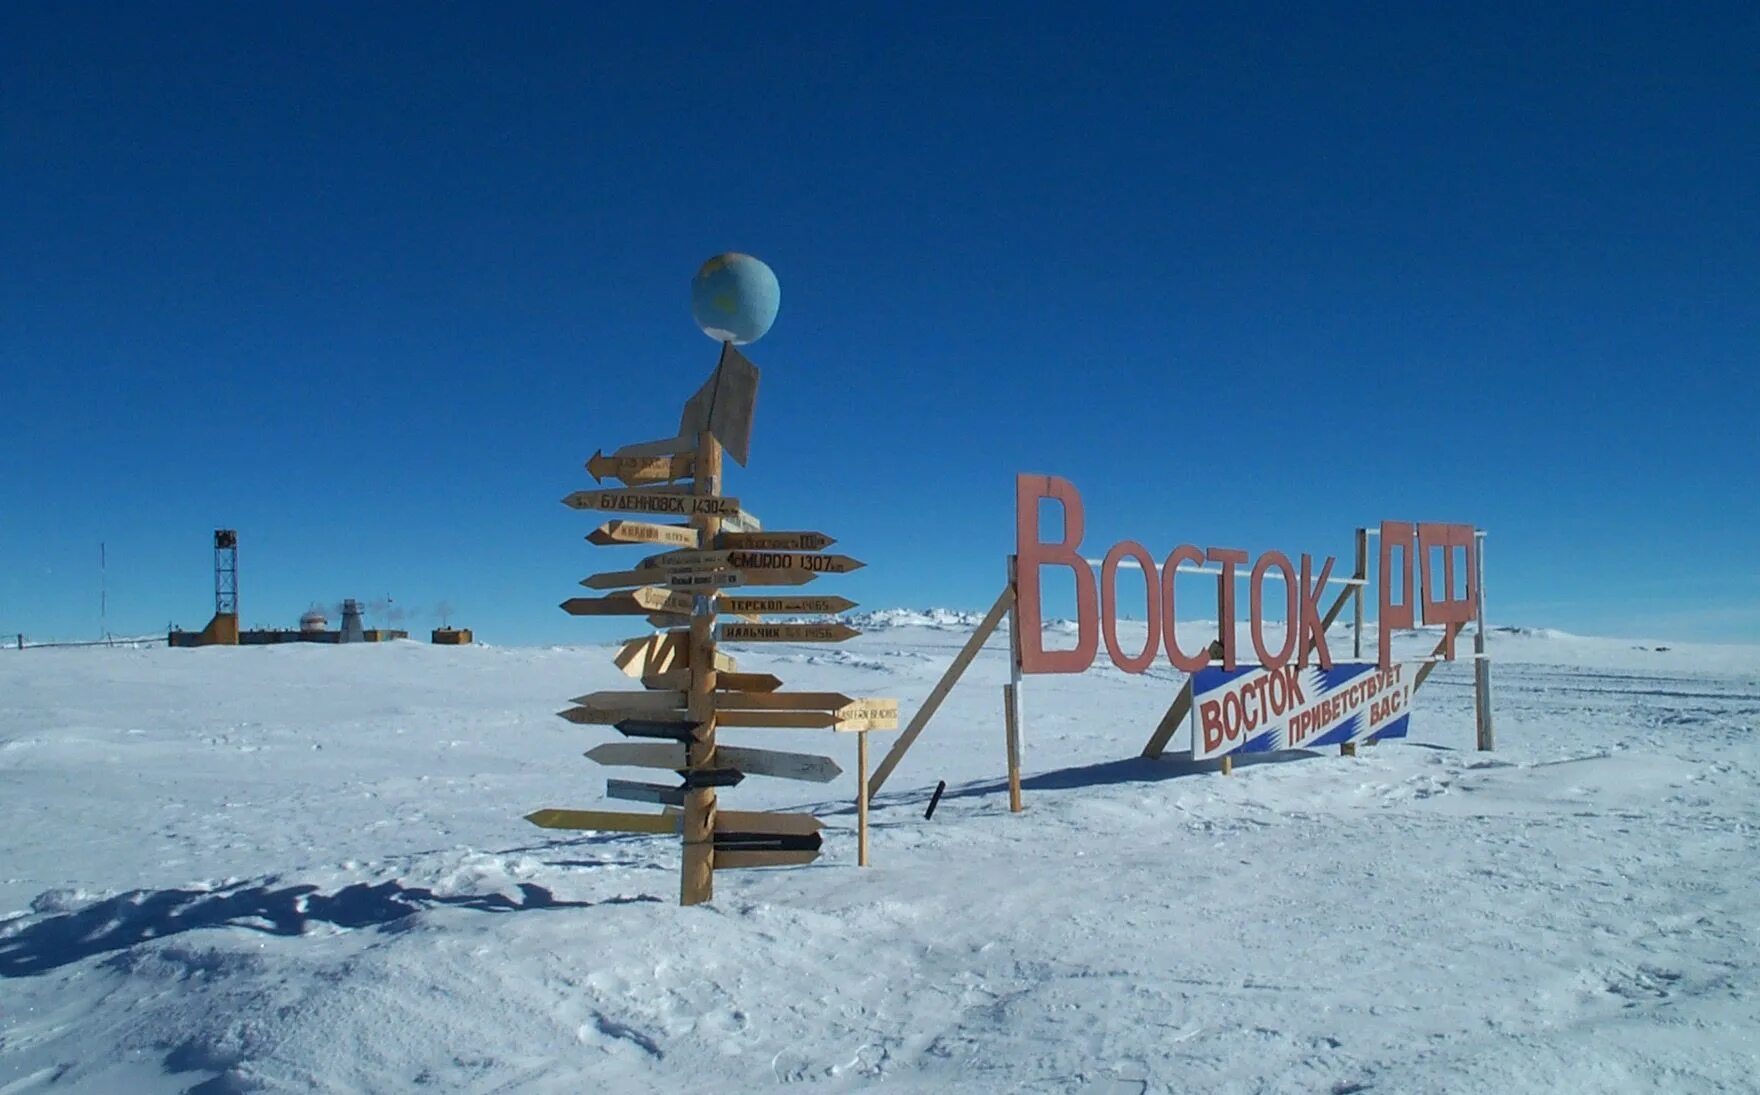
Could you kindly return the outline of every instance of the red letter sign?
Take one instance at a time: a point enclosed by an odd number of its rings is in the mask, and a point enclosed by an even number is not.
[[[1070,482],[1057,476],[1017,475],[1017,618],[1021,632],[1019,639],[1022,673],[1081,673],[1093,662],[1098,643],[1095,578],[1091,567],[1078,551],[1084,532],[1084,514],[1079,493]],[[1069,566],[1075,577],[1078,634],[1075,650],[1045,651],[1043,641],[1040,567],[1046,565]],[[1062,540],[1052,545],[1039,539],[1039,501],[1048,498],[1061,502],[1064,516]]]

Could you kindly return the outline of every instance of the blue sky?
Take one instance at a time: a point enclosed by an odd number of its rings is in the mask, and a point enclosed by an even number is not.
[[[200,627],[211,613],[210,530],[239,528],[244,623],[289,626],[309,603],[390,596],[424,629],[442,600],[490,642],[589,641],[640,627],[569,619],[555,607],[588,572],[626,567],[634,554],[586,545],[593,518],[559,506],[594,450],[667,435],[716,352],[689,320],[688,279],[704,257],[731,248],[763,256],[783,284],[781,318],[749,355],[765,369],[751,464],[729,486],[772,527],[822,528],[870,568],[813,586],[870,605],[985,607],[1001,582],[1017,470],[1064,474],[1084,491],[1092,555],[1128,535],[1161,554],[1179,542],[1350,555],[1352,527],[1386,518],[1472,521],[1489,530],[1487,587],[1494,621],[1640,636],[1760,641],[1760,506],[1755,503],[1760,397],[1760,9],[1750,5],[1063,5],[947,12],[942,5],[78,5],[0,7],[0,576],[0,632],[79,639],[99,633],[98,545],[107,544],[110,630]]]

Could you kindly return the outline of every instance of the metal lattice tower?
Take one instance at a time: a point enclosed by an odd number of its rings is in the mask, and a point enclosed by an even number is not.
[[[236,616],[238,599],[237,572],[237,532],[231,529],[218,529],[214,531],[215,606],[216,615]]]

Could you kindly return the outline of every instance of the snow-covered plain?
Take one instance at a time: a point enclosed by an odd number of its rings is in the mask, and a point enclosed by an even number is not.
[[[607,774],[580,753],[617,734],[555,719],[567,696],[626,685],[606,649],[388,646],[0,651],[0,1091],[753,1091],[790,1081],[914,1090],[1416,1092],[1755,1090],[1760,1079],[1760,842],[1756,839],[1760,650],[1499,632],[1493,642],[1498,751],[1474,752],[1470,667],[1442,666],[1417,697],[1412,738],[1345,756],[1298,753],[1220,774],[1135,758],[1179,683],[1171,670],[1028,679],[1026,812],[1011,816],[1002,784],[1001,641],[987,649],[878,800],[872,869],[854,867],[854,737],[826,732],[724,731],[723,741],[836,755],[847,774],[829,786],[753,778],[721,798],[734,809],[808,808],[826,821],[827,854],[810,868],[718,872],[713,906],[679,908],[676,838],[535,830],[521,816],[539,806],[638,809],[603,799]],[[743,669],[777,672],[789,687],[899,697],[913,711],[970,631],[969,615],[893,613],[842,647],[737,649]],[[923,806],[938,778],[950,787],[932,821]]]

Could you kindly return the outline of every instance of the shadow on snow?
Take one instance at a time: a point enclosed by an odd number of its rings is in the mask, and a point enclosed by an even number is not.
[[[44,919],[0,938],[0,978],[31,977],[89,957],[194,930],[233,927],[282,936],[301,936],[314,921],[352,929],[390,925],[427,909],[446,906],[496,913],[658,900],[653,898],[613,898],[603,902],[560,901],[545,887],[522,882],[520,900],[500,893],[442,896],[425,887],[408,887],[390,880],[379,884],[355,883],[327,895],[311,885],[245,885],[213,890],[131,891],[69,913]]]

